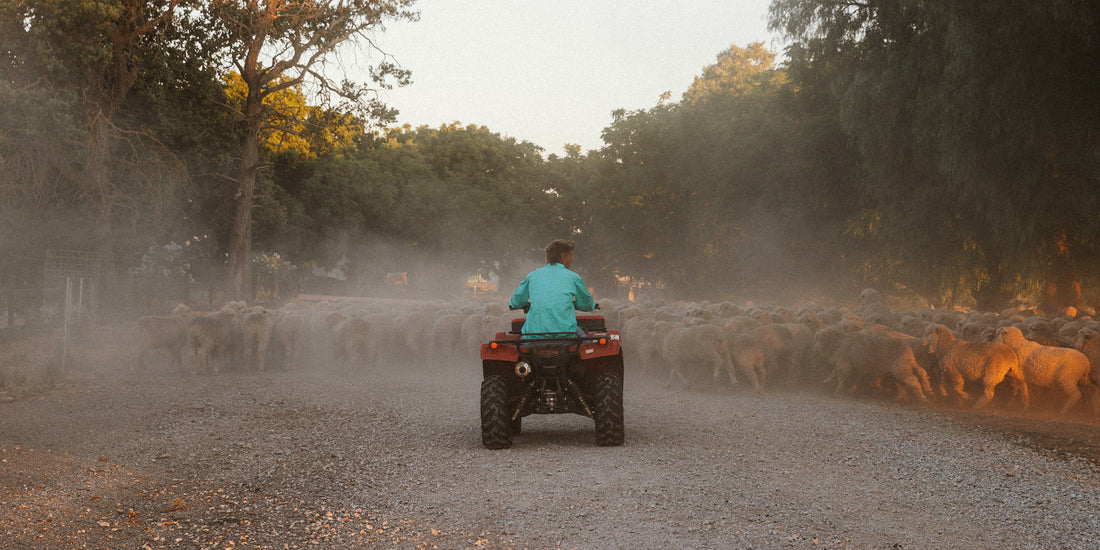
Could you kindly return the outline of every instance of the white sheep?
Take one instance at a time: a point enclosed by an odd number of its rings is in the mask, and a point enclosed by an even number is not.
[[[192,361],[191,368],[192,374],[211,372],[216,375],[219,371],[220,364],[226,361],[230,347],[233,343],[235,336],[239,334],[238,321],[238,307],[228,307],[213,313],[204,314],[191,319],[188,328],[188,343],[191,351]]]
[[[1004,327],[997,333],[997,340],[1012,348],[1017,353],[1026,382],[1032,386],[1057,388],[1066,395],[1066,400],[1059,412],[1064,414],[1080,400],[1082,387],[1095,395],[1097,390],[1090,379],[1089,374],[1091,369],[1089,359],[1081,352],[1075,349],[1043,345],[1036,342],[1025,339],[1021,330],[1015,327]]]
[[[301,348],[304,344],[308,333],[309,325],[307,314],[301,311],[287,311],[278,318],[272,329],[271,343],[274,350],[278,350],[277,357],[286,368],[292,369],[298,366],[300,359]]]
[[[335,328],[334,341],[334,356],[338,365],[348,370],[355,365],[362,365],[370,361],[375,355],[374,341],[371,331],[372,327],[370,321],[362,317],[351,317],[344,320]]]
[[[927,372],[918,365],[910,347],[901,339],[892,337],[881,331],[865,331],[853,332],[834,327],[826,327],[815,335],[815,350],[827,358],[835,369],[824,382],[836,381],[835,395],[853,392],[861,381],[868,381],[876,385],[888,379],[894,381],[920,401],[927,402],[932,391]]]
[[[965,400],[970,399],[963,387],[966,381],[975,381],[981,383],[984,395],[974,402],[974,408],[982,408],[993,399],[996,386],[1007,378],[1013,385],[1013,390],[1025,408],[1029,405],[1029,401],[1026,382],[1015,351],[1005,344],[996,342],[971,342],[956,338],[947,326],[933,322],[926,330],[924,342],[937,358],[939,369],[940,396],[947,396],[945,387],[948,383],[957,396]]]
[[[1075,348],[1082,352],[1090,361],[1090,378],[1094,384],[1100,387],[1100,332],[1097,328],[1085,327],[1080,330],[1075,341]]]
[[[722,328],[708,323],[671,329],[664,340],[663,355],[669,366],[670,371],[666,386],[671,385],[673,379],[678,377],[685,387],[691,385],[701,376],[705,376],[709,373],[714,380],[718,380],[721,375],[727,374],[735,385],[737,380],[732,376],[733,369],[726,341],[726,331]]]
[[[727,331],[727,344],[730,360],[733,366],[752,386],[755,392],[762,391],[766,383],[765,356],[764,351],[755,337],[750,334]],[[732,369],[729,373],[731,383],[737,385]]]
[[[245,365],[248,370],[262,372],[265,366],[267,353],[271,338],[274,321],[267,309],[261,306],[255,306],[244,310],[243,329],[243,340]]]
[[[170,316],[144,316],[138,319],[133,330],[133,338],[135,353],[134,367],[143,372],[147,367],[146,361],[150,352],[160,349],[166,350],[170,354],[173,366],[179,371],[183,371],[181,352],[187,345],[187,332],[188,322],[191,316],[191,310],[184,305],[178,305]]]

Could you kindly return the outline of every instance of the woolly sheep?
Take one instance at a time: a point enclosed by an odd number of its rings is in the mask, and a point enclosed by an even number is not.
[[[265,307],[255,306],[244,310],[243,333],[244,356],[246,369],[255,372],[264,370],[268,348],[270,343],[274,322],[271,315]]]
[[[337,364],[345,369],[350,369],[351,367],[371,363],[375,356],[375,341],[372,334],[372,326],[370,321],[363,317],[350,317],[341,322],[335,329],[334,340],[334,356]]]
[[[935,355],[922,338],[915,337],[906,333],[889,330],[881,330],[882,335],[897,339],[909,346],[918,365],[928,374],[930,381],[938,387],[939,381],[939,370],[938,361]]]
[[[685,386],[689,386],[701,375],[705,376],[708,370],[715,381],[723,374],[729,375],[732,383],[737,384],[732,374],[732,366],[726,343],[726,332],[721,328],[710,323],[673,329],[668,333],[663,345],[663,355],[669,365],[670,373],[665,387],[671,385],[673,379],[678,377]]]
[[[300,358],[301,348],[305,342],[308,330],[308,324],[307,315],[300,311],[288,311],[279,317],[272,328],[271,343],[274,349],[278,350],[280,363],[289,369],[297,368]]]
[[[1081,391],[1079,386],[1090,390],[1095,395],[1096,388],[1089,378],[1090,368],[1089,359],[1081,352],[1075,349],[1047,346],[1025,339],[1022,332],[1017,327],[1005,327],[998,332],[996,339],[1012,348],[1017,353],[1026,382],[1032,386],[1057,388],[1066,395],[1066,399],[1059,413],[1065,413],[1081,399]]]
[[[764,367],[765,359],[764,350],[753,335],[733,332],[727,332],[727,344],[730,360],[733,366],[753,387],[754,391],[761,392],[766,384],[766,371]],[[732,384],[737,385],[732,370],[729,374]]]
[[[1090,368],[1089,375],[1094,385],[1100,387],[1100,331],[1096,328],[1084,328],[1081,329],[1075,342],[1075,348],[1082,352],[1090,361]]]
[[[433,332],[435,339],[435,349],[441,354],[450,357],[464,352],[459,345],[461,333],[461,327],[464,317],[463,315],[456,313],[448,313],[435,319],[433,328]]]
[[[173,366],[179,371],[183,370],[181,352],[187,345],[187,327],[192,311],[184,305],[178,305],[170,316],[144,316],[138,319],[133,331],[133,337],[135,352],[134,366],[143,372],[147,367],[146,361],[150,352],[160,349],[166,350],[170,354]]]
[[[967,401],[969,397],[963,388],[965,381],[976,381],[982,383],[983,395],[975,401],[974,408],[983,408],[993,399],[996,386],[1007,378],[1012,382],[1014,391],[1025,408],[1029,403],[1026,383],[1015,351],[1005,344],[996,342],[971,342],[956,338],[948,328],[941,324],[930,324],[926,331],[924,342],[935,355],[939,365],[940,395],[947,396],[945,386],[949,384],[957,396]]]
[[[402,345],[407,358],[425,365],[435,357],[435,345],[436,339],[434,333],[435,320],[431,314],[425,311],[411,311],[399,316],[395,323],[395,336],[397,336],[397,343]]]
[[[835,368],[825,382],[836,380],[835,394],[852,393],[861,379],[877,383],[887,379],[893,380],[920,401],[927,402],[932,391],[926,371],[918,365],[910,347],[903,341],[878,331],[849,332],[828,327],[815,334],[815,350],[827,357]]]
[[[782,323],[759,326],[752,332],[764,352],[765,358],[765,370],[768,374],[769,379],[785,379],[789,382],[797,381],[798,375],[797,370],[809,354],[813,345],[813,332],[807,327],[799,323]]]
[[[192,361],[191,367],[192,375],[210,372],[217,374],[220,368],[220,364],[227,361],[228,353],[235,336],[239,333],[238,328],[239,310],[236,306],[224,308],[216,312],[201,315],[191,319],[188,328],[188,343],[191,351]]]
[[[898,327],[899,331],[914,337],[920,338],[924,336],[928,323],[916,315],[911,314],[907,314],[902,316],[898,323]]]

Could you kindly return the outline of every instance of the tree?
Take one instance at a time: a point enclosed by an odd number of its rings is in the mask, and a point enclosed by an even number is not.
[[[664,284],[675,293],[695,297],[746,293],[775,295],[785,289],[821,281],[819,269],[798,269],[807,263],[828,264],[822,260],[810,263],[808,250],[820,257],[821,236],[835,234],[836,215],[825,201],[835,183],[835,172],[823,169],[826,156],[807,146],[824,131],[810,121],[783,68],[775,66],[775,55],[758,42],[744,48],[732,46],[718,55],[715,63],[704,68],[678,103],[662,102],[649,110],[613,113],[613,124],[604,130],[601,173],[591,192],[594,222],[582,230],[582,235],[597,236],[610,250],[610,270]]]
[[[61,170],[61,175],[73,182],[75,189],[91,207],[98,247],[103,251],[109,250],[112,242],[110,236],[114,209],[132,195],[124,185],[133,182],[114,173],[122,164],[116,146],[128,134],[115,125],[115,118],[128,95],[164,42],[158,39],[173,22],[182,0],[64,0],[57,2],[30,2],[9,0],[0,5],[5,58],[2,69],[6,80],[16,89],[37,89],[49,97],[69,97],[82,125],[82,145],[77,168]]]
[[[866,208],[860,233],[878,243],[880,274],[919,291],[933,301],[968,302],[984,309],[1000,309],[1015,295],[1035,289],[1042,278],[1059,277],[1093,263],[1097,250],[1096,192],[1100,185],[1100,170],[1093,159],[1098,146],[1100,62],[1095,54],[1100,28],[1095,17],[1100,1],[1057,1],[1039,6],[1020,1],[989,3],[779,0],[772,4],[770,25],[792,37],[806,68],[828,82],[836,101],[838,119],[862,157]]]
[[[266,101],[272,95],[300,85],[312,85],[310,92],[320,99],[341,98],[361,105],[370,119],[391,121],[394,114],[382,104],[366,85],[357,85],[345,79],[340,83],[324,72],[344,46],[361,42],[372,48],[368,32],[381,28],[387,19],[415,19],[418,15],[408,10],[414,0],[291,1],[287,0],[216,0],[208,4],[205,20],[211,22],[226,46],[225,54],[244,82],[247,92],[237,114],[241,135],[239,163],[235,180],[235,206],[228,255],[227,290],[231,296],[246,297],[251,293],[252,214],[255,198],[257,172],[261,166],[261,145],[263,136],[277,127],[286,132],[293,128],[277,122],[300,120],[294,113],[273,110],[278,104]],[[406,83],[409,75],[386,59],[371,68],[370,74],[376,85],[388,86],[388,77],[395,77],[398,83]]]

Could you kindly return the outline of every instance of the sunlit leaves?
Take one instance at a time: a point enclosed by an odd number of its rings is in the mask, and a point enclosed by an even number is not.
[[[697,76],[683,97],[685,104],[695,104],[724,97],[741,97],[753,93],[773,93],[786,84],[785,72],[776,69],[774,65],[776,54],[765,48],[763,42],[754,42],[744,49],[734,45],[718,55],[717,62],[704,68],[703,73]]]
[[[266,119],[261,136],[264,146],[272,153],[294,152],[304,156],[310,156],[310,145],[303,136],[305,131],[305,121],[310,110],[306,103],[306,99],[299,87],[291,86],[263,96],[262,104]],[[231,107],[238,113],[243,112],[248,92],[248,86],[235,70],[226,76],[226,95]],[[282,77],[276,84],[283,84],[288,80]]]

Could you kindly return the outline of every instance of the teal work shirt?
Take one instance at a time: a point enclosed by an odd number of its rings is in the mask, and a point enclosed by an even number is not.
[[[529,302],[530,307],[521,333],[526,334],[556,332],[567,333],[575,333],[578,327],[575,310],[592,311],[594,307],[593,297],[588,291],[581,277],[561,264],[553,263],[533,271],[520,283],[510,300],[510,306],[516,308],[522,307]]]

